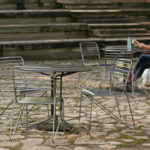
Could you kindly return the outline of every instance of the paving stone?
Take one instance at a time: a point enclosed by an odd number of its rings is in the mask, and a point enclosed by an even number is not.
[[[133,146],[135,147],[123,147],[115,149],[117,150],[149,150],[149,148],[140,147],[136,146],[138,147]]]
[[[104,132],[91,132],[91,134],[90,132],[91,136],[95,137],[104,136],[108,133]]]
[[[25,138],[25,136],[21,135],[15,135],[15,139],[19,139],[20,140]]]
[[[150,143],[144,143],[141,145],[145,146],[150,147]]]
[[[106,139],[114,139],[119,137],[121,135],[118,133],[113,133],[108,135],[107,134]]]
[[[40,146],[33,146],[29,148],[30,147],[26,148],[21,149],[23,150],[30,150],[28,149],[33,150],[54,150],[56,149],[46,146],[42,146],[38,145]]]
[[[147,140],[148,138],[148,136],[134,136],[134,138],[139,139],[143,139]]]
[[[45,146],[58,145],[63,145],[61,146],[68,145],[69,145],[69,139],[68,139],[61,137],[63,138],[56,138],[56,140],[55,145],[52,141],[52,139],[49,139],[45,142],[44,143]]]
[[[1,135],[0,137],[0,141],[8,141],[9,140],[9,136],[5,135]]]
[[[71,150],[73,148],[70,148],[66,146],[67,147],[62,146],[58,146],[57,145],[56,150]]]
[[[87,148],[81,147],[75,147],[74,150],[87,150]]]
[[[109,144],[114,145],[120,145],[121,143],[122,142],[114,141],[110,141]]]
[[[7,147],[14,148],[18,146],[19,144],[20,146],[20,142],[16,141],[4,141],[0,142],[0,147]]]
[[[112,150],[116,148],[116,146],[114,145],[108,144],[104,144],[106,145],[101,145],[101,149],[102,148],[105,150]]]
[[[131,143],[135,141],[132,139],[122,139],[123,142]]]
[[[2,116],[2,119],[0,121],[0,150],[15,150],[16,146],[20,150],[150,150],[150,145],[147,141],[150,137],[150,109],[149,111],[150,105],[150,99],[147,99],[145,95],[136,94],[134,99],[131,94],[130,97],[133,110],[137,128],[133,129],[129,129],[122,124],[118,123],[110,117],[103,111],[95,106],[93,108],[93,112],[94,116],[92,119],[92,127],[90,132],[86,132],[85,129],[78,125],[79,104],[80,96],[79,97],[80,91],[76,88],[74,88],[77,84],[76,80],[78,79],[78,74],[76,74],[71,78],[75,78],[72,82],[69,76],[65,78],[64,87],[65,99],[64,97],[65,103],[65,119],[75,127],[79,128],[79,133],[59,132],[56,137],[56,143],[52,142],[52,132],[46,132],[44,133],[35,129],[31,130],[27,136],[21,133],[15,135],[14,141],[10,142],[8,132],[10,122],[8,117],[11,113],[10,112]],[[130,121],[129,123],[132,123],[128,108],[126,101],[124,101],[124,97],[118,99],[121,104],[120,110],[121,109],[124,116],[128,115],[125,120]],[[108,108],[113,109],[115,114],[118,115],[117,109],[115,108],[114,97],[111,101],[109,98],[105,98],[104,102]],[[136,146],[131,144],[134,143],[134,139],[129,139],[125,137],[123,138],[119,136],[123,134],[126,136],[131,136],[137,139],[145,139],[146,143],[140,143]],[[82,116],[85,115],[85,117],[82,117],[82,121],[85,125],[89,125],[87,114],[89,114],[89,110],[86,106],[82,109],[83,111]],[[42,113],[38,113],[32,112],[33,117],[37,118],[45,118],[46,107],[42,107],[39,109]],[[129,143],[132,147],[119,147],[117,146],[123,143]],[[33,62],[36,64],[42,64],[46,63],[49,64],[49,61],[45,62],[40,62]],[[89,101],[84,101],[85,105],[89,104]],[[71,86],[71,88],[67,88]],[[32,62],[28,63],[31,64]]]
[[[75,144],[85,144],[89,142],[90,140],[90,136],[88,135],[84,135],[78,138],[77,139],[74,143]]]
[[[23,145],[23,150],[28,150],[32,147],[36,146],[40,146],[44,140],[45,139],[39,138],[27,138],[29,139],[21,140],[21,141]]]

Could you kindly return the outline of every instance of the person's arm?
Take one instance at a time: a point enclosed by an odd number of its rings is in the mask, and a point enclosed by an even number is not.
[[[142,49],[145,49],[150,50],[150,45],[144,44],[145,43],[140,43],[139,47]]]

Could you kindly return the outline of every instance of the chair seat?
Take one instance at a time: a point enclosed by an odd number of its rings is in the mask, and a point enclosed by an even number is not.
[[[112,73],[115,71],[115,68],[111,68],[107,69],[107,72]]]
[[[84,95],[97,96],[118,96],[122,94],[122,91],[111,91],[108,89],[82,89],[82,93],[86,94]]]
[[[37,104],[35,105],[42,104],[54,104],[53,99],[52,101],[51,97],[40,97],[36,96],[38,97],[26,97],[22,99],[19,101],[17,102],[20,104]],[[60,98],[56,98],[56,102],[57,104],[60,100]]]
[[[42,90],[46,90],[48,88],[44,87],[21,87],[23,88],[19,88],[17,91],[21,92],[19,93],[23,93],[26,92],[24,93],[28,92],[32,92]]]

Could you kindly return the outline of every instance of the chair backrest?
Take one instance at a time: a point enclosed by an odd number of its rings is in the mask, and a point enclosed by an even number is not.
[[[96,64],[97,63],[99,66],[100,64],[100,54],[98,44],[95,42],[81,42],[79,43],[82,60],[82,63],[85,65],[89,65],[89,59],[92,59],[93,58],[97,60]]]
[[[15,66],[13,69],[13,81],[14,85],[15,97],[16,102],[18,102],[20,99],[21,98],[25,96],[42,96],[44,91],[46,91],[46,93],[43,94],[46,94],[47,96],[49,95],[47,94],[52,95],[47,92],[49,92],[51,93],[51,85],[53,84],[51,79],[50,76],[47,76],[38,70],[42,70],[42,67],[36,68],[38,67],[32,66]]]
[[[123,92],[126,90],[127,82],[130,74],[132,70],[132,60],[130,59],[118,59],[116,63],[115,68],[113,80],[112,84],[113,82],[111,89],[112,87],[112,90],[117,88]]]
[[[131,59],[131,61],[133,57],[132,52],[127,51],[127,50],[126,46],[115,46],[117,47],[113,46],[109,46],[105,48],[105,62],[106,64],[110,64],[115,65],[117,60],[118,59],[122,58],[123,59]],[[107,65],[106,66],[107,68]]]
[[[0,90],[3,91],[11,91],[13,88],[13,67],[17,65],[17,66],[21,66],[24,65],[24,61],[23,57],[19,56],[13,56],[9,57],[0,57],[0,82],[1,86]]]

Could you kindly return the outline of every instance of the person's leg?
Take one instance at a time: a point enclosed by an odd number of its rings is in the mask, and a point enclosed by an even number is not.
[[[134,71],[133,69],[134,73],[133,80],[135,80],[139,78],[140,78],[143,73],[145,69],[150,67],[150,55],[142,54],[139,58],[134,67]]]
[[[130,74],[128,78],[128,84],[131,84],[131,82],[136,80],[136,79],[140,78],[143,73],[145,69],[150,67],[150,55],[143,54],[141,55],[140,56],[137,61],[133,69],[133,74]]]

